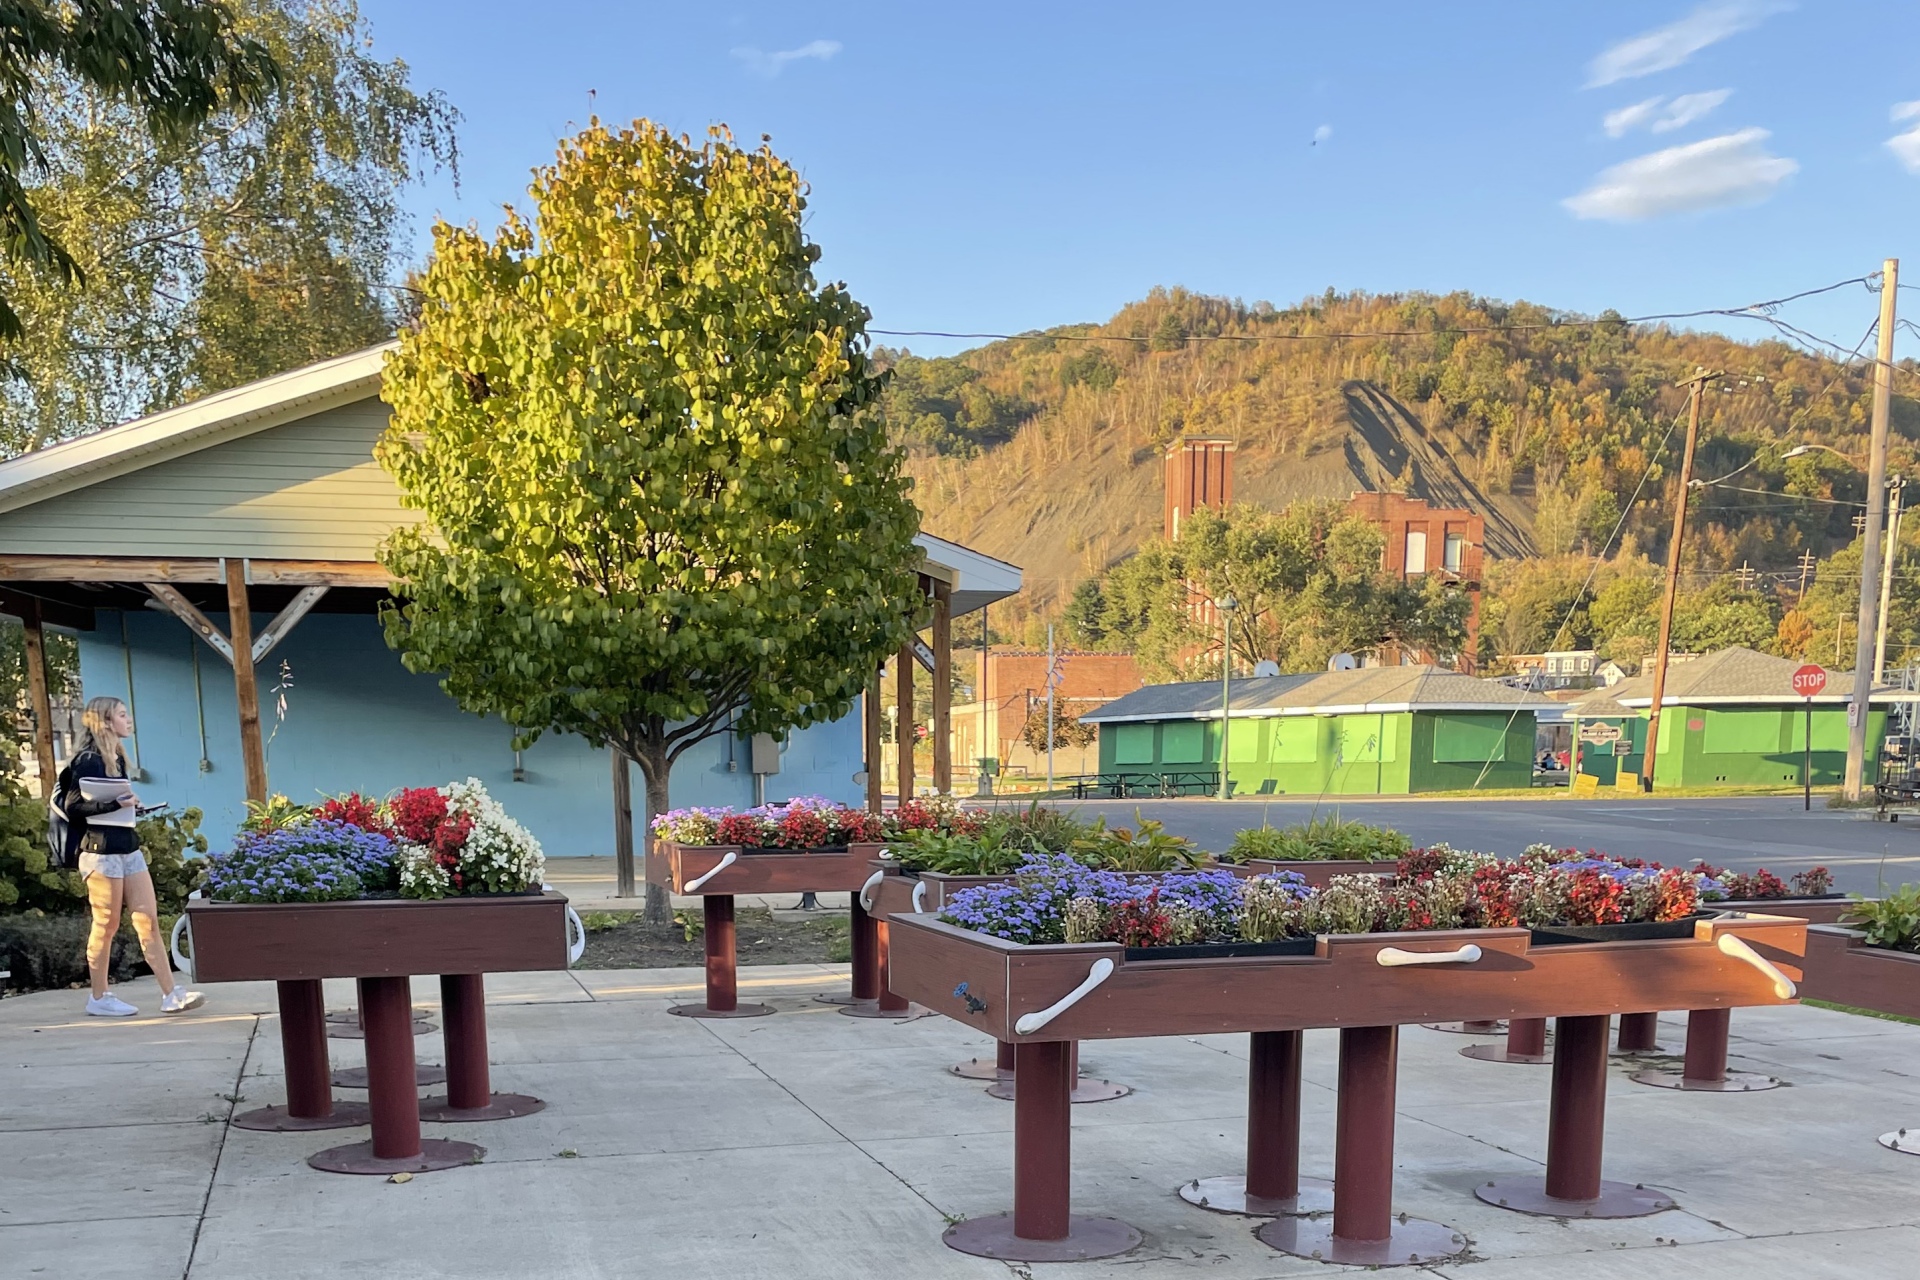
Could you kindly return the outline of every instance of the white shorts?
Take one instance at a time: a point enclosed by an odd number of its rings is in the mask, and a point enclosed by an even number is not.
[[[148,869],[143,852],[137,850],[127,854],[114,854],[80,853],[78,867],[83,880],[94,873],[110,879],[121,879]]]

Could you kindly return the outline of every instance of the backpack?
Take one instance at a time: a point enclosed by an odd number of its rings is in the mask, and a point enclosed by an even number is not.
[[[78,863],[78,852],[84,829],[70,822],[61,804],[62,799],[74,786],[71,762],[59,772],[55,787],[48,798],[48,820],[46,842],[52,866],[64,869],[75,869]]]

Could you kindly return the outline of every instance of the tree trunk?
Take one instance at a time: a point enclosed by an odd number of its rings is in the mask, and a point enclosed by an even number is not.
[[[635,825],[643,848],[651,848],[653,819],[669,810],[669,778],[671,766],[664,748],[649,744],[644,753],[635,753],[633,757],[640,766],[644,779],[645,808],[644,819]],[[645,889],[644,917],[649,923],[664,924],[671,918],[670,896],[667,890],[649,881]]]

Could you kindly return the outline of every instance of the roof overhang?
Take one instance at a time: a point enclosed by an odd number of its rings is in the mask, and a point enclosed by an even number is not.
[[[951,615],[958,617],[1017,594],[1022,588],[1022,571],[1019,567],[956,543],[921,532],[913,540],[922,552],[921,571],[951,586]]]
[[[377,395],[386,354],[398,344],[390,343],[311,365],[0,462],[0,512],[10,511],[224,441],[249,435],[345,403]]]
[[[1850,693],[1822,694],[1809,699],[1793,695],[1737,695],[1669,696],[1663,698],[1661,707],[1752,705],[1795,707],[1811,703],[1823,705],[1845,705],[1853,701]],[[1870,703],[1920,702],[1920,691],[1883,689],[1870,694]],[[1647,710],[1651,705],[1651,696],[1631,696],[1612,700],[1620,706],[1636,710]],[[1617,712],[1587,712],[1596,716],[1617,715]],[[1573,704],[1576,715],[1582,714],[1578,704]]]
[[[1456,703],[1373,703],[1284,708],[1237,708],[1230,713],[1230,719],[1254,719],[1361,714],[1427,713],[1431,712],[1536,713],[1550,708],[1529,704],[1460,702]],[[1184,719],[1205,721],[1222,719],[1220,710],[1216,708],[1189,712],[1167,712],[1113,716],[1087,715],[1080,717],[1081,723],[1100,724],[1162,721]]]

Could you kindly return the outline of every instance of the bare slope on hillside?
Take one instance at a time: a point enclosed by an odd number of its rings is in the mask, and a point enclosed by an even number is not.
[[[1163,465],[1157,449],[1129,449],[1117,433],[1101,433],[1056,466],[1011,470],[989,453],[956,467],[914,466],[920,482],[916,495],[930,532],[962,542],[1025,568],[1029,603],[1039,608],[1068,594],[1077,582],[1121,559],[1162,530]],[[1456,459],[1457,442],[1428,433],[1414,414],[1371,383],[1351,382],[1344,385],[1344,430],[1316,438],[1316,449],[1305,455],[1264,442],[1242,444],[1235,461],[1235,500],[1277,508],[1302,499],[1345,500],[1358,491],[1397,490],[1439,506],[1464,507],[1487,516],[1487,549],[1497,557],[1532,555],[1531,510],[1516,496],[1486,493]],[[1001,488],[989,503],[981,501],[984,484]]]

